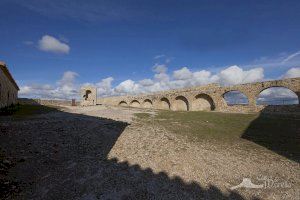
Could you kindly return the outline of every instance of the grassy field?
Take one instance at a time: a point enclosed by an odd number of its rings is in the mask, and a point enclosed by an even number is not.
[[[175,133],[180,134],[184,134],[194,138],[203,139],[203,138],[208,139],[228,138],[226,139],[240,138],[242,133],[247,129],[251,121],[255,120],[258,116],[257,114],[231,114],[227,113],[207,112],[181,112],[159,111],[157,115],[153,117],[146,113],[138,113],[136,114],[139,119],[147,121],[150,123],[153,119],[155,124],[156,123]]]
[[[140,113],[136,114],[137,120],[141,120],[150,123],[161,126],[173,133],[186,136],[194,141],[210,141],[216,143],[220,142],[224,143],[237,142],[244,140],[250,141],[265,147],[287,157],[294,159],[299,161],[300,153],[300,116],[282,115],[252,114],[220,113],[216,112],[182,112],[162,111],[158,111],[157,115],[152,115],[145,113]]]

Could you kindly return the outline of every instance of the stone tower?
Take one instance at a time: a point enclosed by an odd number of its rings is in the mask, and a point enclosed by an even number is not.
[[[81,88],[81,93],[80,91],[81,99],[81,106],[92,106],[97,104],[97,91],[96,87],[89,86],[85,86]]]

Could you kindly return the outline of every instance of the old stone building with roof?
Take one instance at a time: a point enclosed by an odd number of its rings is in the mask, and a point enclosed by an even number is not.
[[[17,84],[9,71],[5,63],[0,61],[0,108],[1,108],[17,103],[18,94],[19,88]]]

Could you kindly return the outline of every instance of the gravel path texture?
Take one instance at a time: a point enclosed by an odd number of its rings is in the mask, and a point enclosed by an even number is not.
[[[206,141],[192,141],[182,136],[170,132],[156,123],[146,123],[133,117],[135,113],[146,112],[154,116],[156,111],[102,106],[92,107],[64,107],[59,111],[36,115],[23,119],[13,120],[2,117],[0,123],[0,139],[1,149],[5,157],[5,165],[9,166],[7,185],[16,183],[13,191],[2,197],[8,199],[133,199],[300,199],[300,168],[299,163],[288,159],[258,145],[254,148],[247,148],[248,141],[242,141],[236,144],[220,144],[216,145]],[[232,190],[231,187],[238,185],[244,180],[251,180],[253,184],[261,185],[261,188],[239,188]]]

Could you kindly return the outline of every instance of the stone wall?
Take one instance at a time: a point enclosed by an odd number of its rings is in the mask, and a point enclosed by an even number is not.
[[[23,105],[38,105],[55,106],[70,106],[72,105],[72,101],[70,100],[51,100],[37,99],[21,98],[19,98],[17,102]],[[76,105],[79,105],[79,102],[76,102]]]
[[[17,102],[18,94],[18,87],[12,78],[5,64],[6,63],[0,62],[0,108],[8,106]]]
[[[300,113],[300,109],[299,105],[287,106],[270,106],[256,105],[256,100],[258,96],[262,91],[271,87],[284,87],[293,90],[300,100],[300,78],[287,79],[261,82],[236,85],[225,87],[223,87],[217,84],[212,84],[204,86],[194,87],[182,89],[142,95],[132,96],[124,96],[101,98],[97,98],[97,104],[104,104],[118,106],[122,106],[159,109],[178,110],[193,111],[206,110],[212,110],[224,112],[239,112],[243,113],[248,112],[259,112],[263,110],[274,112],[295,112]],[[224,94],[231,91],[239,91],[248,97],[249,105],[234,105],[228,106],[224,98]]]

